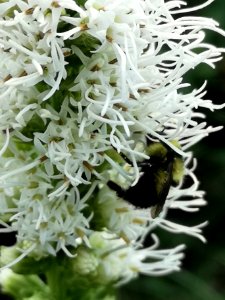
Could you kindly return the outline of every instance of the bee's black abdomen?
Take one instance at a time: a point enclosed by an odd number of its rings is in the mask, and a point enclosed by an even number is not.
[[[6,232],[8,233],[0,233],[0,246],[14,246],[12,245],[16,244],[16,233],[18,232],[8,232],[10,233]],[[0,227],[1,228],[2,228],[1,224]]]
[[[122,189],[119,185],[112,181],[108,181],[107,184],[109,188],[113,190],[117,193],[118,197],[123,198],[124,198],[126,191]]]
[[[148,208],[157,204],[158,200],[157,199],[157,194],[154,181],[153,174],[152,172],[146,172],[150,174],[143,173],[136,185],[130,187],[126,190],[122,189],[120,186],[110,180],[107,184],[112,190],[116,191],[118,197],[122,198],[131,204],[139,208]]]

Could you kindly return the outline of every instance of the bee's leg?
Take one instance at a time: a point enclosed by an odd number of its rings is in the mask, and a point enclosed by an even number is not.
[[[121,152],[122,153],[119,153],[126,163],[132,166],[133,166],[133,164],[131,160],[125,155]]]
[[[147,168],[151,168],[152,164],[150,161],[150,159],[147,159],[141,162],[138,162],[138,167],[145,169],[145,168],[149,169]]]
[[[124,154],[122,152],[118,152],[116,148],[113,146],[112,146],[115,151],[122,157],[125,162],[132,166],[133,166],[133,164],[131,160]]]

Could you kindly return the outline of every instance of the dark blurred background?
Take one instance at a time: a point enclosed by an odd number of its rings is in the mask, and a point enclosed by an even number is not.
[[[204,228],[204,235],[207,239],[207,244],[204,244],[200,241],[192,237],[188,237],[184,235],[173,235],[166,232],[159,231],[157,232],[160,237],[162,247],[169,247],[177,245],[181,243],[185,243],[187,247],[185,254],[182,271],[163,277],[148,277],[142,276],[121,289],[119,295],[119,300],[137,300],[141,299],[162,300],[172,300],[176,299],[187,300],[225,300],[225,238],[224,240],[225,223],[225,129],[214,133],[204,139],[197,145],[192,148],[195,156],[198,160],[198,165],[195,173],[200,181],[200,189],[206,191],[205,197],[209,204],[204,207],[197,213],[177,213],[177,218],[181,223],[193,225],[201,223],[205,220],[209,220],[209,225]],[[207,95],[203,98],[212,100],[216,104],[220,104],[225,102],[225,59],[217,63],[217,68],[214,70],[204,65],[199,66],[185,79],[192,83],[192,86],[198,88],[207,80]],[[225,29],[225,11],[224,0],[215,0],[210,6],[194,13],[189,13],[203,16],[207,16],[216,20],[220,23],[221,28]],[[225,109],[213,111],[202,110],[207,116],[208,124],[215,126],[225,126]],[[219,47],[225,47],[225,38],[213,32],[207,32],[207,41]],[[203,0],[186,0],[189,6],[197,5],[204,2]]]

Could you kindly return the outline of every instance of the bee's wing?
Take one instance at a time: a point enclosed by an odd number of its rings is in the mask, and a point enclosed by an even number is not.
[[[159,168],[157,172],[155,174],[155,180],[157,195],[157,204],[151,208],[151,212],[152,218],[156,218],[160,213],[162,210],[166,200],[172,182],[173,162],[174,161],[170,161],[167,165],[166,167]]]

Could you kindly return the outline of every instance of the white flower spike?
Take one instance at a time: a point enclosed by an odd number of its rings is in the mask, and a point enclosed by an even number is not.
[[[167,209],[180,209],[187,212],[196,212],[205,202],[203,192],[198,190],[198,181],[194,173],[196,163],[188,149],[210,133],[219,129],[207,125],[203,114],[198,112],[198,108],[221,109],[205,98],[205,83],[197,90],[187,91],[188,83],[184,82],[183,76],[203,62],[213,68],[225,50],[206,43],[204,30],[211,30],[225,37],[225,32],[220,29],[218,23],[211,19],[186,15],[210,4],[211,0],[189,9],[184,1],[144,0],[78,0],[47,0],[3,0],[0,4],[0,218],[0,233],[15,232],[17,241],[11,250],[3,247],[5,252],[10,251],[10,259],[1,260],[0,268],[18,268],[31,259],[31,269],[38,260],[43,272],[46,259],[60,259],[63,251],[66,257],[64,263],[73,265],[70,276],[76,281],[79,276],[87,275],[95,282],[109,283],[119,285],[127,282],[139,274],[162,275],[180,269],[183,245],[173,249],[159,250],[159,238],[153,234],[154,228],[159,227],[174,233],[186,233],[205,241],[201,230],[205,223],[193,227],[177,224],[167,218]],[[144,239],[149,234],[153,236],[154,244],[148,248],[144,248]],[[185,183],[184,177],[189,177],[190,186]],[[3,274],[0,279],[4,287],[5,278]]]

